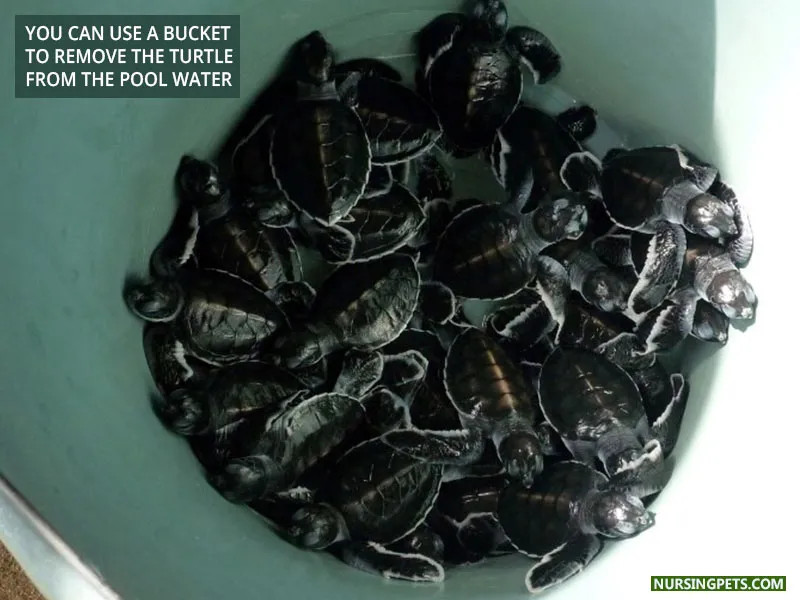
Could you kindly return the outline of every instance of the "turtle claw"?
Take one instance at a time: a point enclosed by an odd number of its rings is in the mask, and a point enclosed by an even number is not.
[[[591,107],[587,105],[580,105],[569,108],[556,116],[556,120],[560,126],[568,132],[577,142],[584,142],[596,132],[597,126],[597,112]]]
[[[523,26],[517,26],[509,29],[506,35],[506,42],[510,51],[515,54],[531,73],[536,84],[544,84],[555,78],[561,71],[561,58],[551,41],[542,33],[532,28]]]
[[[337,549],[337,553],[342,561],[350,566],[366,572],[377,574],[389,579],[423,583],[439,583],[445,580],[445,572],[443,566],[437,561],[422,554],[397,552],[375,542],[345,542]]]
[[[531,568],[526,575],[525,581],[528,591],[532,594],[540,594],[561,583],[583,571],[602,549],[604,543],[595,535],[581,535],[573,538],[555,551],[540,558]]]

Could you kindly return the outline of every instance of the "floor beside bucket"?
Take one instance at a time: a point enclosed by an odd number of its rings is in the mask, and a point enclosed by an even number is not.
[[[0,600],[45,600],[39,592],[33,585],[14,558],[5,547],[0,546]]]

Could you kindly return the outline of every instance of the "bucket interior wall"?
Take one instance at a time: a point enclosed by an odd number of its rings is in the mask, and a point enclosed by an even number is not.
[[[141,272],[175,211],[171,182],[178,159],[185,151],[207,156],[274,70],[289,44],[312,29],[320,29],[345,58],[365,54],[391,57],[409,53],[409,35],[439,12],[456,9],[456,3],[440,1],[252,0],[140,0],[122,10],[144,14],[241,14],[241,99],[14,100],[9,89],[0,100],[3,139],[0,147],[2,284],[0,288],[0,470],[80,555],[127,599],[298,598],[475,598],[525,596],[523,577],[530,560],[518,558],[453,572],[442,588],[397,584],[347,568],[326,556],[297,550],[275,538],[255,515],[222,499],[208,486],[186,443],[161,427],[147,402],[152,386],[142,351],[141,326],[127,311],[120,295],[125,273]],[[797,200],[787,196],[786,180],[796,169],[787,134],[799,95],[783,75],[798,72],[798,49],[793,37],[800,11],[790,0],[771,0],[769,9],[744,0],[603,0],[508,0],[511,22],[536,26],[549,36],[563,55],[565,69],[557,84],[577,99],[589,102],[632,143],[681,143],[719,165],[750,210],[756,235],[756,255],[746,273],[761,298],[757,325],[745,333],[735,332],[724,352],[694,354],[689,368],[693,389],[672,483],[657,501],[658,524],[644,535],[615,547],[552,597],[584,597],[604,589],[626,598],[648,591],[651,574],[786,574],[788,565],[736,547],[736,531],[746,530],[748,548],[771,547],[778,523],[757,523],[757,512],[765,501],[758,486],[769,486],[771,498],[790,498],[777,445],[792,438],[791,397],[765,393],[764,386],[793,370],[777,343],[791,338],[795,308],[781,266],[795,257],[792,232],[798,217]],[[60,13],[66,9],[61,1],[10,1],[3,9],[9,24],[13,13]],[[105,1],[81,0],[68,4],[72,12],[104,14],[111,10]],[[13,36],[9,32],[0,42],[7,58],[13,55]],[[12,60],[0,64],[3,81],[12,81]]]

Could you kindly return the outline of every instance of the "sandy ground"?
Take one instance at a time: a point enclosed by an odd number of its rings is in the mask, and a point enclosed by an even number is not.
[[[30,582],[14,559],[2,545],[0,545],[0,600],[45,600],[42,596]]]

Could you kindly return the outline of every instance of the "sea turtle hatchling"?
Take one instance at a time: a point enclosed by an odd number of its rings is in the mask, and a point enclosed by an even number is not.
[[[435,582],[444,580],[444,571],[440,563],[425,555],[397,552],[388,547],[416,529],[425,519],[436,501],[442,481],[443,466],[417,460],[406,454],[394,450],[377,438],[356,445],[342,457],[315,495],[315,503],[296,512],[287,536],[295,545],[314,550],[320,550],[335,546],[337,554],[348,564],[360,569],[380,573],[388,578]]]
[[[420,287],[420,277],[415,260],[409,256],[398,253],[367,263],[346,264],[338,268],[322,283],[311,311],[311,317],[298,329],[279,336],[274,345],[277,360],[291,370],[313,364],[334,351],[349,348],[375,350],[395,339],[408,325],[416,309]]]
[[[684,226],[688,231],[713,239],[735,238],[738,234],[734,210],[728,203],[708,193],[718,173],[712,166],[691,166],[689,157],[679,146],[658,146],[625,150],[612,150],[604,157],[601,184],[602,197],[607,211],[614,222],[625,228],[650,233],[658,222],[665,221]]]
[[[310,219],[301,219],[301,224],[306,234],[310,236],[313,245],[327,262],[337,264],[372,261],[392,253],[408,243],[423,225],[425,218],[421,202],[404,186],[395,182],[385,194],[361,198],[347,216],[333,225],[323,226]]]
[[[265,227],[247,211],[236,205],[231,192],[221,180],[216,166],[209,162],[186,155],[181,160],[177,175],[182,194],[182,200],[192,208],[188,223],[176,223],[154,254],[152,261],[156,274],[167,277],[173,276],[193,258],[201,268],[220,269],[236,275],[267,292],[284,282],[296,282],[302,279],[302,268],[292,236],[286,230]]]
[[[659,418],[650,427],[639,388],[627,372],[598,353],[582,349],[557,347],[542,365],[538,388],[540,406],[545,419],[560,435],[574,457],[590,465],[599,458],[609,476],[636,482],[637,496],[647,496],[656,493],[665,487],[671,474],[669,466],[664,459],[664,447],[670,445],[669,436],[680,428],[673,421],[681,417],[683,411],[675,407],[686,399],[678,390]]]
[[[363,124],[370,142],[372,163],[376,165],[389,165],[409,161],[427,152],[441,136],[441,127],[436,113],[430,105],[414,91],[396,80],[384,77],[377,72],[386,70],[376,68],[374,59],[368,62],[349,61],[334,68],[335,79],[341,86],[350,74],[357,73],[361,75],[355,87],[355,109]]]
[[[143,344],[145,356],[153,381],[162,397],[167,397],[174,391],[188,385],[194,385],[204,380],[212,370],[211,366],[189,355],[181,341],[176,337],[175,332],[169,324],[163,323],[149,323],[144,327],[143,338]]]
[[[267,294],[241,279],[225,272],[209,269],[202,269],[182,274],[177,279],[131,278],[125,283],[124,298],[132,313],[145,321],[170,323],[176,337],[183,345],[187,354],[209,363],[218,365],[258,358],[265,349],[265,343],[287,322],[284,312]]]
[[[437,431],[413,429],[395,430],[384,435],[383,440],[392,447],[420,459],[451,465],[467,465],[479,458],[484,451],[484,439],[491,439],[509,477],[529,483],[542,470],[543,460],[541,445],[534,425],[542,420],[534,401],[533,393],[522,374],[498,343],[477,328],[467,328],[456,336],[449,348],[444,367],[445,391],[458,412],[463,430]]]
[[[417,51],[421,72],[431,103],[439,116],[445,136],[459,150],[470,152],[487,147],[493,140],[496,130],[505,123],[519,102],[523,85],[521,62],[531,72],[536,83],[542,84],[557,76],[561,67],[560,57],[545,35],[529,27],[518,26],[509,29],[507,10],[502,0],[479,0],[472,2],[468,14],[447,13],[435,18],[416,35]]]
[[[590,106],[580,105],[566,110],[554,118],[540,110],[529,106],[519,106],[497,133],[488,154],[493,173],[505,190],[513,190],[522,183],[529,167],[534,169],[534,183],[530,203],[534,208],[546,195],[569,190],[580,192],[591,192],[595,197],[600,195],[600,177],[601,163],[593,154],[585,150],[580,144],[593,134],[597,128],[596,113]]]
[[[639,498],[625,489],[613,485],[606,476],[587,465],[576,461],[563,461],[547,469],[530,488],[512,485],[505,489],[498,502],[498,517],[509,540],[520,552],[537,560],[525,576],[526,587],[531,594],[541,593],[579,573],[596,557],[603,547],[602,537],[621,539],[632,537],[655,525],[655,515],[646,509]]]
[[[544,199],[535,210],[529,213],[520,212],[530,196],[532,177],[530,170],[526,182],[506,206],[478,205],[462,211],[450,222],[439,241],[433,260],[433,279],[447,285],[456,296],[471,299],[493,300],[511,297],[535,278],[538,253],[549,246],[567,239],[579,239],[587,226],[587,212],[584,199],[571,191]]]
[[[368,181],[371,165],[370,143],[362,122],[352,106],[359,74],[355,74],[337,87],[334,81],[332,49],[320,32],[314,31],[298,42],[296,52],[298,99],[274,116],[276,122],[271,139],[269,157],[274,177],[278,186],[297,210],[325,225],[331,225],[346,216],[362,195]]]

